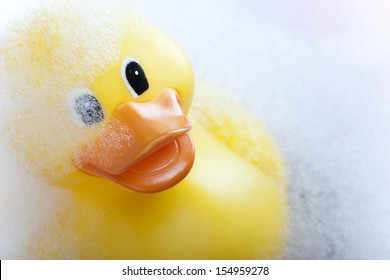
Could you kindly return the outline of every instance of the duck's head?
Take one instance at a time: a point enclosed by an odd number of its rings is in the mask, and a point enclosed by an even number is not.
[[[188,111],[191,103],[193,91],[193,73],[189,62],[179,47],[169,37],[153,26],[140,20],[135,24],[134,14],[128,16],[128,22],[122,18],[122,22],[103,27],[101,33],[90,35],[100,29],[88,23],[85,15],[75,15],[71,8],[65,7],[70,9],[57,16],[53,12],[40,14],[20,29],[18,38],[12,38],[3,50],[7,74],[25,78],[25,82],[18,94],[32,101],[16,114],[24,119],[22,123],[15,120],[16,138],[26,136],[18,149],[34,163],[57,154],[57,150],[72,151],[46,162],[43,169],[56,169],[63,170],[64,166],[73,165],[74,169],[88,176],[98,176],[140,192],[158,192],[174,186],[184,178],[191,169],[194,158],[194,146],[189,132],[191,126],[185,115]],[[50,113],[39,117],[34,110],[51,111],[51,115],[62,116],[61,123],[51,124]],[[32,131],[31,126],[24,121],[29,119],[35,126],[37,131]],[[93,42],[88,42],[82,35],[90,37]],[[69,145],[70,141],[77,141],[77,145]],[[15,61],[15,57],[19,57],[23,62]],[[78,132],[83,140],[76,139]],[[105,46],[113,51],[105,52]],[[72,137],[65,139],[68,132]],[[80,24],[86,30],[78,29]],[[78,70],[77,60],[81,66]],[[68,160],[67,164],[59,163]],[[31,97],[35,91],[36,97]],[[19,86],[15,83],[14,88]]]
[[[129,36],[124,37],[121,53],[119,58],[110,71],[98,78],[87,88],[77,88],[70,97],[74,107],[75,117],[82,126],[89,127],[105,123],[103,130],[93,143],[86,146],[76,158],[77,164],[82,166],[81,171],[114,181],[126,187],[143,192],[156,192],[172,187],[182,180],[188,173],[192,166],[194,158],[194,147],[189,131],[191,126],[185,115],[188,111],[192,99],[193,81],[191,66],[183,53],[173,41],[155,27],[150,27],[146,36],[142,40]]]

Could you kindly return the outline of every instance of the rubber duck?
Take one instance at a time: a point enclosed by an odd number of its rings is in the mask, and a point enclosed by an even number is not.
[[[50,126],[50,118],[30,129],[39,118],[30,117],[31,121],[23,124],[14,122],[15,148],[25,164],[39,169],[38,175],[45,177],[54,186],[59,186],[72,195],[72,202],[57,217],[57,221],[46,225],[31,238],[29,252],[35,258],[122,259],[252,259],[280,257],[286,244],[287,218],[286,182],[281,158],[266,130],[243,108],[220,91],[209,86],[197,87],[193,107],[194,78],[190,62],[176,43],[160,30],[148,23],[134,25],[132,18],[129,23],[118,25],[119,39],[111,47],[117,51],[106,65],[80,82],[84,74],[73,68],[66,69],[66,87],[58,83],[54,87],[65,94],[50,96],[51,89],[37,96],[39,103],[61,116],[61,127]],[[87,59],[89,47],[63,48],[64,35],[60,32],[80,24],[71,18],[51,17],[49,12],[37,16],[24,27],[26,42],[12,41],[3,49],[8,75],[24,75],[30,87],[36,87],[38,93],[55,79],[50,73],[62,52],[74,52],[75,60]],[[22,112],[18,110],[17,119],[32,111],[31,104],[24,104]],[[18,137],[40,129],[44,132],[40,136]],[[12,57],[19,53],[26,67],[21,67]],[[13,42],[18,42],[19,52],[10,52]],[[51,160],[59,153],[58,160]],[[97,49],[106,47],[98,44]],[[35,141],[41,141],[39,147]]]

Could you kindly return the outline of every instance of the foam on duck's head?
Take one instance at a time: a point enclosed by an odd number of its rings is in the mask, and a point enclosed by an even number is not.
[[[37,175],[42,176],[50,181],[78,169],[72,162],[72,155],[86,142],[99,133],[99,126],[91,127],[83,127],[75,122],[69,104],[69,95],[77,88],[88,88],[95,79],[105,74],[119,60],[124,33],[142,40],[149,27],[124,1],[112,1],[108,4],[96,3],[91,4],[91,1],[53,1],[25,13],[0,41],[0,95],[4,108],[2,122],[9,142],[13,147],[17,157]]]

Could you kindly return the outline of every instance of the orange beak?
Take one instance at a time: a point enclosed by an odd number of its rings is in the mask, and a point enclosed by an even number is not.
[[[93,175],[109,179],[136,191],[149,193],[163,191],[179,183],[189,172],[193,164],[195,152],[193,142],[189,132],[191,126],[182,111],[178,94],[172,88],[163,91],[159,97],[147,103],[138,103],[130,102],[121,105],[116,109],[102,135],[97,138],[93,144],[86,147],[79,158],[83,164],[82,170]]]

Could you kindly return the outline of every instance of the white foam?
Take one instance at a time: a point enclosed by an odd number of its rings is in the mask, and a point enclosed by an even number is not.
[[[99,132],[99,128],[86,130],[74,120],[68,97],[76,88],[87,87],[94,78],[105,73],[119,57],[124,19],[129,24],[134,24],[134,31],[137,35],[139,19],[130,9],[122,7],[123,1],[119,0],[108,3],[70,0],[65,2],[59,1],[35,1],[31,4],[27,1],[19,1],[15,5],[7,4],[7,17],[1,19],[0,40],[0,127],[0,151],[1,165],[0,180],[2,184],[0,188],[0,241],[0,258],[30,258],[27,242],[50,221],[56,221],[55,216],[64,207],[69,207],[70,197],[61,190],[48,186],[46,181],[50,182],[75,170],[72,160],[75,151],[92,136]]]
[[[7,134],[19,157],[28,165],[35,168],[35,173],[52,181],[75,170],[71,160],[73,152],[83,145],[94,133],[69,120],[73,108],[69,108],[68,96],[78,88],[87,88],[94,79],[110,70],[120,55],[124,20],[129,24],[134,24],[134,36],[141,36],[136,33],[139,23],[135,14],[130,10],[118,5],[124,2],[118,0],[105,5],[98,2],[91,6],[91,1],[71,1],[62,3],[54,1],[21,10],[20,18],[8,31],[2,42],[0,51],[1,59],[0,79],[3,89],[1,93],[2,100],[14,105],[7,109],[7,120],[3,121]],[[52,140],[46,139],[49,132]]]

